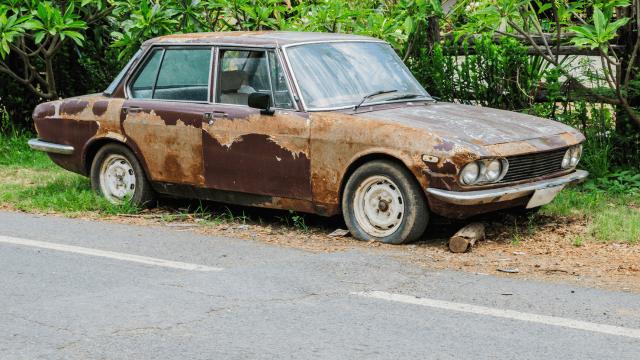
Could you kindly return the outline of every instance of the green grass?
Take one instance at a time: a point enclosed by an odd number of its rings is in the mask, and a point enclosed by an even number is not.
[[[9,136],[0,134],[0,176],[3,180],[0,184],[0,203],[11,204],[13,208],[28,211],[36,211],[47,212],[52,211],[68,213],[69,217],[83,213],[97,212],[103,214],[130,213],[138,210],[129,204],[116,205],[112,204],[92,191],[89,179],[65,170],[54,164],[44,152],[31,150],[26,141],[37,136],[27,132]]]
[[[576,187],[563,190],[551,203],[543,207],[542,211],[547,214],[565,216],[581,217],[588,220],[588,233],[592,240],[603,242],[618,241],[627,241],[634,244],[640,242],[640,194],[632,192],[628,193],[599,191],[585,187]],[[583,240],[579,240],[581,245]]]

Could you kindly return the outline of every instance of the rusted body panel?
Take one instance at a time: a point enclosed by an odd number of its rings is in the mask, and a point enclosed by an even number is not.
[[[310,129],[308,114],[279,111],[273,116],[260,115],[259,110],[243,106],[216,104],[210,122],[203,123],[204,164],[206,171],[206,184],[209,188],[307,200],[312,200],[310,173],[309,149]]]
[[[205,181],[202,157],[202,141],[201,130],[204,114],[210,107],[209,105],[193,103],[187,105],[175,102],[155,101],[127,100],[124,104],[126,112],[121,112],[120,118],[123,124],[124,132],[128,139],[127,143],[139,157],[144,159],[147,171],[153,181],[160,181],[203,186]]]
[[[406,165],[423,189],[434,188],[455,191],[468,191],[498,188],[506,184],[462,186],[457,179],[460,169],[469,162],[477,159],[503,157],[557,150],[584,142],[584,136],[575,129],[553,121],[501,110],[446,103],[408,101],[344,110],[317,112],[278,110],[273,117],[246,106],[213,103],[213,90],[209,102],[190,102],[126,99],[124,85],[137,68],[135,63],[110,97],[95,94],[41,104],[35,110],[33,116],[40,139],[53,143],[74,146],[74,155],[48,154],[55,163],[68,170],[87,175],[95,145],[108,140],[125,144],[136,154],[154,188],[161,193],[247,205],[309,212],[329,216],[341,212],[341,193],[350,173],[363,158],[392,158]],[[278,49],[282,45],[314,41],[353,40],[377,41],[366,37],[325,34],[263,32],[180,34],[151,39],[143,44],[143,52],[153,45],[207,44]],[[426,194],[432,211],[443,216],[462,218],[478,213],[527,204],[527,198],[487,205],[459,206],[444,203]],[[298,89],[291,83],[298,108],[302,108]],[[291,79],[291,71],[285,61],[284,72]],[[570,170],[544,177],[561,176]],[[517,183],[536,181],[540,179],[527,179]]]

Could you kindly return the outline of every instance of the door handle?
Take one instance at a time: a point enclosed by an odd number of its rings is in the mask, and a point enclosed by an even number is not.
[[[204,117],[205,121],[209,121],[210,126],[212,123],[213,125],[213,119],[220,119],[227,118],[228,114],[224,112],[206,112],[205,114],[204,112]]]
[[[129,113],[133,114],[137,113],[142,109],[138,107],[123,107],[122,110],[123,113]]]

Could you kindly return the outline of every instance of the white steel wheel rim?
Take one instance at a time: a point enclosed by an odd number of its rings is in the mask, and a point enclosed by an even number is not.
[[[362,230],[368,234],[375,237],[385,237],[391,235],[398,230],[403,221],[405,209],[403,196],[398,187],[392,180],[387,177],[378,175],[369,177],[359,185],[355,192],[353,207],[355,218]]]
[[[103,193],[106,199],[115,204],[119,204],[130,199],[134,195],[136,183],[135,173],[130,163],[124,156],[116,154],[110,154],[102,164],[100,172],[100,185]]]

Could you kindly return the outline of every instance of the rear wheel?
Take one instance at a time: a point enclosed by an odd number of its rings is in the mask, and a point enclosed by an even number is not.
[[[121,204],[130,200],[132,204],[149,207],[154,203],[156,197],[156,193],[150,185],[146,177],[144,170],[136,157],[131,150],[124,146],[119,144],[112,143],[104,146],[98,151],[93,161],[91,169],[91,181],[94,191],[105,198],[112,203],[117,204]]]
[[[343,196],[342,206],[345,221],[352,235],[359,240],[378,240],[385,243],[396,244],[408,243],[419,238],[426,228],[429,218],[429,214],[424,195],[419,185],[411,173],[404,167],[392,161],[383,160],[369,162],[357,169],[348,180]]]

